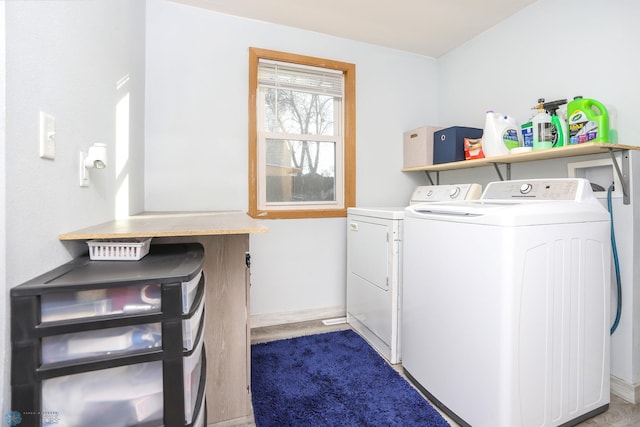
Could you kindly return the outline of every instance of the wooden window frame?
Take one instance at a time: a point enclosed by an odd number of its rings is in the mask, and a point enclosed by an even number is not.
[[[248,214],[252,217],[262,219],[326,218],[347,216],[347,208],[355,206],[356,165],[355,104],[355,64],[295,54],[250,47],[249,52],[249,197],[249,205]],[[333,69],[342,71],[344,76],[344,95],[343,99],[344,125],[343,157],[344,165],[343,171],[344,199],[343,207],[332,209],[307,209],[303,207],[285,210],[262,210],[258,208],[258,144],[257,113],[258,80],[257,76],[258,64],[259,59],[266,59],[297,64]]]

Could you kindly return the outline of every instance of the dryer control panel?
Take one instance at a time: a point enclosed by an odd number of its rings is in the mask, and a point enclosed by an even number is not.
[[[474,200],[479,199],[482,194],[482,189],[481,185],[474,183],[469,184],[456,184],[440,185],[420,186],[415,189],[411,197],[410,203],[411,205],[419,203],[440,201],[463,200]]]
[[[580,201],[589,199],[594,197],[588,181],[580,178],[559,178],[557,179],[538,179],[506,181],[492,182],[488,184],[481,198],[483,200],[516,200],[520,199],[549,201],[547,200],[571,200]]]

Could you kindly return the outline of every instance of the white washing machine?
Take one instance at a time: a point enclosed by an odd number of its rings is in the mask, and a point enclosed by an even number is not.
[[[461,425],[479,427],[513,427],[574,425],[609,408],[610,223],[607,211],[593,195],[588,181],[581,179],[550,179],[490,183],[478,201],[417,205],[406,208],[404,223],[403,305],[402,320],[403,369],[418,386]]]
[[[399,363],[401,359],[400,344],[400,326],[401,253],[401,245],[403,230],[404,207],[348,208],[347,261],[347,323],[393,364]],[[462,184],[458,185],[423,186],[416,188],[411,197],[410,204],[449,200],[478,199],[481,194],[481,186],[477,184]]]

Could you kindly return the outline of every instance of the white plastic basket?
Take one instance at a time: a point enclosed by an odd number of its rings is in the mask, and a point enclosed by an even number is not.
[[[91,260],[129,260],[134,261],[139,260],[149,253],[151,238],[144,239],[129,239],[116,241],[98,240],[93,240],[87,241],[89,248],[89,255]]]

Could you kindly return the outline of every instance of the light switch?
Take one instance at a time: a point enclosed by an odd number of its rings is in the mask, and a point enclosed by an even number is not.
[[[40,125],[39,148],[40,157],[53,160],[55,157],[55,121],[54,117],[44,112],[40,112]]]

